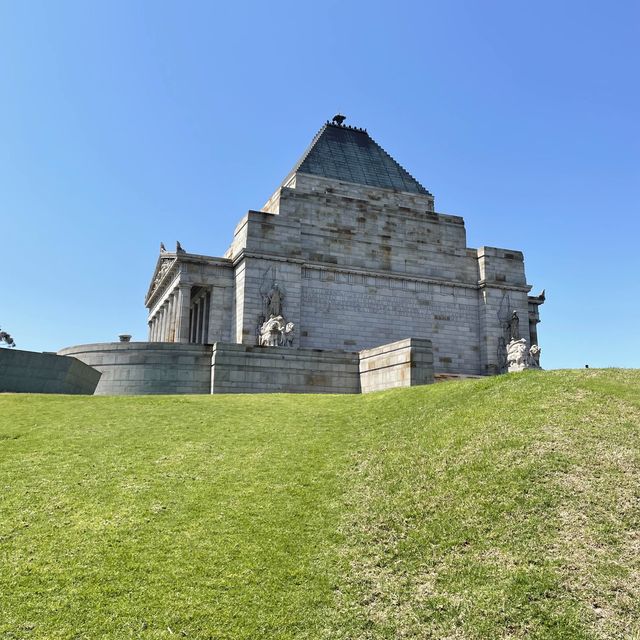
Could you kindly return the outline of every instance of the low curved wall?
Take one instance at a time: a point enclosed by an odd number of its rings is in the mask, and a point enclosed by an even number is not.
[[[98,370],[102,375],[95,391],[96,395],[196,394],[209,394],[211,390],[211,366],[212,346],[195,344],[152,342],[118,342],[116,343],[99,343],[73,346],[59,350],[57,355],[72,356]]]
[[[102,373],[95,395],[197,394],[222,393],[360,393],[433,382],[433,356],[430,340],[411,338],[357,353],[334,350],[299,349],[284,347],[261,347],[220,342],[213,345],[159,342],[123,342],[80,345],[59,350],[58,356],[71,356]]]

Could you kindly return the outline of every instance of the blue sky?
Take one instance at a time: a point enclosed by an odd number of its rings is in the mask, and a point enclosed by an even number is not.
[[[436,210],[465,217],[469,246],[487,245],[523,250],[532,291],[547,290],[539,333],[545,367],[640,366],[639,325],[640,88],[640,2],[537,1],[315,2],[41,2],[0,2],[0,217],[2,224],[0,326],[13,335],[20,349],[53,350],[79,343],[110,341],[124,331],[146,340],[146,314],[143,301],[162,241],[172,248],[177,238],[189,252],[220,256],[229,245],[235,224],[245,212],[262,206],[326,119],[341,109],[351,125],[362,126],[436,196]]]

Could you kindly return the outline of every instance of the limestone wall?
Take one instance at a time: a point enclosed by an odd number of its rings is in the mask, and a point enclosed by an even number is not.
[[[70,355],[102,372],[102,376],[95,391],[96,395],[196,394],[210,393],[211,347],[206,345],[153,342],[131,342],[129,343],[104,343],[81,345],[59,350],[58,355]]]
[[[207,285],[212,293],[206,342],[234,342],[250,347],[257,344],[258,327],[265,319],[265,295],[276,281],[284,295],[283,316],[297,327],[293,346],[308,349],[359,351],[411,337],[432,342],[433,366],[437,373],[475,375],[498,373],[503,369],[509,317],[515,309],[521,320],[521,336],[530,339],[528,290],[522,252],[490,247],[468,248],[463,218],[435,212],[432,195],[399,192],[296,173],[267,203],[263,211],[250,211],[238,224],[232,244],[223,259],[186,255],[179,257],[180,269],[174,274],[181,287]],[[256,361],[254,356],[233,354],[228,348],[216,357]],[[167,305],[159,293],[155,305]],[[169,298],[169,315],[176,313]],[[184,317],[183,298],[177,297]]]
[[[435,371],[443,373],[475,374],[496,373],[499,369],[505,315],[516,309],[523,320],[523,332],[528,318],[527,286],[522,252],[489,247],[467,248],[463,218],[433,212],[433,197],[378,189],[299,173],[266,204],[268,212],[250,212],[243,220],[228,256],[236,261],[235,341],[256,344],[256,329],[263,306],[261,290],[269,276],[278,281],[288,295],[284,316],[295,323],[298,331],[296,346],[307,348],[362,350],[410,336],[432,340]]]
[[[281,347],[254,347],[246,345],[218,343],[213,347],[211,389],[213,393],[262,393],[275,392],[298,393],[360,393],[359,358],[357,353],[340,352],[336,351],[326,352],[308,349],[293,349]]]
[[[302,347],[358,349],[367,349],[409,337],[433,340],[435,364],[437,370],[472,374],[479,373],[481,367],[478,343],[478,295],[475,288],[436,284],[413,279],[346,271],[305,267],[303,271],[303,283],[300,343]]]
[[[100,372],[76,358],[51,354],[12,349],[0,349],[0,392],[29,393],[82,394],[93,394],[101,376]]]
[[[361,351],[359,365],[361,389],[363,393],[401,387],[429,384],[434,383],[433,357],[431,340],[407,339],[372,349]]]
[[[433,360],[430,340],[407,339],[360,353],[350,351],[265,347],[219,342],[212,346],[174,343],[110,343],[81,345],[60,350],[59,354],[72,357],[50,356],[85,366],[85,362],[103,375],[95,391],[96,395],[197,394],[216,393],[357,393],[433,382]]]

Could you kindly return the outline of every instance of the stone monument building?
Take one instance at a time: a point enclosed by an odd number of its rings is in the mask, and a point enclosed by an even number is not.
[[[463,218],[436,212],[433,195],[373,140],[365,129],[344,125],[342,115],[323,125],[297,163],[260,210],[250,210],[240,221],[225,256],[216,257],[188,253],[179,244],[173,252],[162,247],[145,300],[148,311],[149,348],[160,343],[188,346],[208,346],[213,358],[212,381],[215,377],[216,356],[224,349],[254,361],[274,348],[284,358],[283,367],[306,354],[359,354],[360,369],[369,356],[362,353],[404,340],[413,354],[428,352],[432,375],[491,375],[506,371],[507,349],[514,329],[529,346],[537,344],[537,325],[544,294],[531,296],[521,251],[487,246],[468,248]],[[252,390],[243,383],[237,375],[242,391]],[[259,383],[254,390],[265,390]]]

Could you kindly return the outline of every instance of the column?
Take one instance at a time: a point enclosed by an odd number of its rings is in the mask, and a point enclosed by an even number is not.
[[[190,337],[189,334],[190,302],[190,285],[179,285],[176,313],[176,326],[175,341],[178,342],[185,343],[189,342]]]
[[[210,312],[211,304],[211,292],[208,291],[205,295],[204,300],[203,323],[203,336],[202,343],[209,343]]]
[[[167,325],[166,301],[161,308],[161,314],[160,337],[160,341],[162,342],[166,341],[166,323]]]
[[[173,293],[169,296],[168,303],[168,318],[167,337],[167,341],[173,342],[175,337],[175,321],[174,317],[175,307],[175,294]]]
[[[198,343],[200,342],[201,318],[201,298],[196,303],[194,307],[194,321],[195,319],[194,328],[194,338],[193,342]]]
[[[202,307],[201,314],[201,324],[200,339],[200,343],[206,343],[206,334],[207,316],[206,312],[207,308],[207,298],[206,293],[202,298],[201,303]]]
[[[207,315],[208,321],[207,342],[212,343],[229,339],[229,331],[232,325],[232,318],[230,316],[229,310],[225,308],[225,303],[227,292],[224,287],[213,286],[208,295],[208,311]]]
[[[165,311],[166,315],[165,336],[164,338],[165,342],[170,341],[171,317],[171,296],[168,296],[166,303],[166,307]]]

